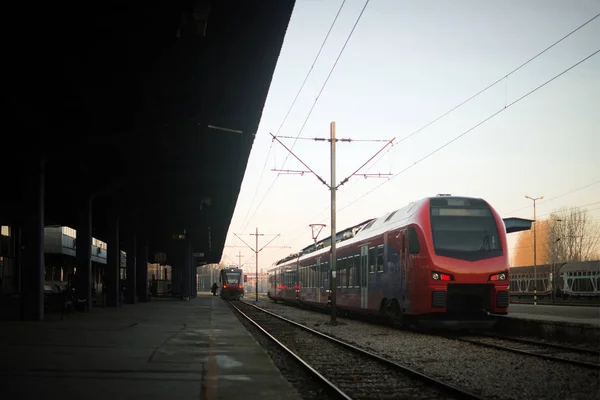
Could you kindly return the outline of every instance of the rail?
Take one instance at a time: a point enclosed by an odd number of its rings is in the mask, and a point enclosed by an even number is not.
[[[453,340],[469,343],[483,347],[493,348],[499,350],[565,363],[585,368],[600,370],[600,353],[594,350],[537,341],[496,335],[474,334],[472,335],[440,335],[442,337]],[[580,359],[560,357],[550,354],[549,353],[553,352],[573,356],[573,353],[579,353]],[[513,342],[510,345],[502,344],[502,342]],[[515,346],[522,345],[521,349]],[[591,359],[597,362],[590,362]],[[588,360],[581,359],[586,357]]]
[[[484,398],[460,388],[449,384],[400,364],[335,338],[283,317],[250,303],[238,302],[239,307],[230,302],[231,307],[255,326],[299,362],[322,382],[331,391],[338,397],[346,399],[361,398],[360,390],[365,390],[361,381],[355,382],[347,377],[363,374],[368,377],[370,385],[383,391],[395,382],[389,375],[398,374],[423,383],[415,393],[422,395],[424,391],[433,390],[438,394],[444,392],[453,398],[468,399],[484,399]],[[327,346],[326,342],[336,347],[334,354],[338,357],[346,357],[344,363],[336,363],[336,368],[331,368],[331,362],[318,366],[314,366],[302,358],[278,339],[266,328],[240,309],[241,307],[254,312],[256,316],[265,315],[277,321],[284,322],[286,326],[302,330],[311,336],[323,340],[317,347],[313,344],[305,352],[310,358],[310,352],[316,348],[320,349],[320,355],[326,351]],[[350,397],[339,385],[348,386],[357,397]],[[301,341],[294,333],[291,345],[298,347]],[[363,360],[366,358],[374,361],[378,366],[373,369],[373,363]],[[343,368],[352,369],[352,372],[342,373]],[[363,397],[373,397],[373,393],[369,392]],[[339,351],[341,347],[346,353]],[[404,381],[398,385],[405,385]],[[416,382],[410,384],[415,387]],[[356,357],[363,359],[358,361]],[[408,390],[414,390],[410,386]],[[348,362],[349,358],[354,361]],[[384,373],[387,369],[388,375]],[[306,339],[310,341],[315,339]]]

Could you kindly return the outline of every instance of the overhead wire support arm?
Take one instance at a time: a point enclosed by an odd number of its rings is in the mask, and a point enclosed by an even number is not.
[[[340,139],[336,139],[336,141],[347,142],[388,142],[388,140],[384,139],[360,139],[342,138],[338,138]],[[321,141],[328,141],[332,140],[328,138],[322,138],[316,137],[312,138],[306,137],[301,137],[295,138],[297,137],[287,136],[278,135],[275,137],[279,138],[290,139],[302,140]]]
[[[239,239],[249,248],[254,252],[258,251],[256,250],[251,246],[244,241],[238,234],[234,233],[235,236]]]
[[[384,177],[393,175],[391,174],[357,174],[363,168],[370,162],[386,148],[393,143],[396,138],[390,140],[386,140],[386,144],[355,171],[347,177],[342,180],[336,187],[336,189],[348,182],[348,181],[352,176],[359,175],[366,177],[364,178],[371,177]]]
[[[283,144],[276,136],[271,133],[270,133],[274,140],[276,140],[295,158],[320,181],[327,187],[331,190],[331,186],[327,184],[323,178],[322,178],[317,174],[307,165],[298,157],[293,153],[293,151]],[[332,185],[333,187],[333,182]]]
[[[388,173],[366,173],[364,174],[355,174],[352,176],[361,176],[365,178],[365,179],[370,178],[388,178],[394,174]]]
[[[270,241],[259,250],[258,250],[259,252],[263,250],[265,248],[276,239],[281,235],[279,234],[277,234],[277,235],[273,237]]]
[[[303,176],[306,173],[311,173],[311,171],[305,170],[287,170],[271,169],[271,171],[275,172],[279,172],[279,174],[298,174]]]

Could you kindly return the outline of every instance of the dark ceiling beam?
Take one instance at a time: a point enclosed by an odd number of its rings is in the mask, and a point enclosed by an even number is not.
[[[7,75],[12,77],[5,89],[10,104],[8,125],[14,126],[13,139],[6,147],[8,165],[17,167],[11,179],[18,183],[24,181],[18,166],[44,155],[48,158],[46,181],[46,218],[54,223],[76,226],[76,210],[80,198],[97,192],[93,202],[93,227],[95,236],[105,241],[108,212],[117,206],[123,216],[122,229],[142,228],[157,248],[164,247],[173,231],[186,228],[200,250],[208,247],[208,226],[211,230],[212,251],[215,257],[220,256],[236,202],[246,166],[294,2],[285,0],[224,0],[212,2],[210,9],[200,2],[175,0],[167,3],[130,3],[115,8],[112,2],[96,4],[79,3],[75,11],[88,18],[72,19],[73,10],[62,4],[44,4],[32,16],[25,6],[14,15],[28,15],[31,29],[21,32],[19,48],[10,43],[4,51],[15,63],[8,65]],[[11,212],[0,211],[0,220],[20,207],[19,197],[11,200],[0,199],[0,206],[9,205]],[[211,197],[211,206],[199,210],[203,197]],[[53,60],[42,65],[39,60]],[[208,124],[226,129],[212,129]]]

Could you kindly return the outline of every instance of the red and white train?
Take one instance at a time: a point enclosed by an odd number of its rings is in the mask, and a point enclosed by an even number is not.
[[[336,305],[339,309],[354,312],[388,316],[393,319],[425,326],[490,327],[494,322],[493,314],[507,314],[509,305],[509,262],[506,235],[511,232],[530,229],[532,221],[515,218],[503,219],[486,201],[476,198],[439,195],[414,202],[405,207],[336,233]],[[331,286],[331,238],[328,237],[278,262],[269,272],[269,297],[274,301],[289,301],[326,306],[330,304]]]

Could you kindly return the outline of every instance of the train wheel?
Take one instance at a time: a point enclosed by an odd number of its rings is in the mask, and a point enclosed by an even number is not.
[[[393,323],[397,323],[402,321],[402,312],[398,302],[395,298],[394,301],[393,299],[389,308],[389,316],[391,320]]]

